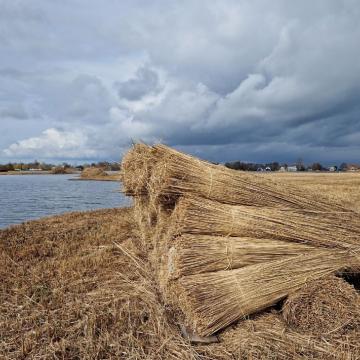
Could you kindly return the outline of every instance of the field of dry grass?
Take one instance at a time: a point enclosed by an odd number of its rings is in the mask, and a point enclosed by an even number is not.
[[[274,180],[279,179],[290,184],[295,184],[305,189],[310,189],[328,196],[331,198],[341,202],[345,205],[355,210],[360,211],[360,173],[313,173],[309,172],[287,173],[276,172],[278,173],[264,174],[264,176],[271,176]]]
[[[181,336],[178,324],[174,323],[175,315],[163,304],[144,248],[134,227],[132,209],[113,209],[62,215],[30,222],[0,231],[0,358],[9,359],[221,359],[288,359],[291,352],[291,358],[336,359],[340,353],[348,359],[355,359],[360,353],[350,338],[338,338],[336,347],[330,346],[327,339],[320,340],[287,328],[279,312],[246,321],[220,336],[223,342],[210,345],[192,345]],[[266,174],[307,188],[313,187],[359,209],[360,189],[360,176],[356,174]]]
[[[121,311],[120,302],[128,306],[127,299],[122,289],[114,286],[118,271],[130,272],[128,264],[114,242],[129,246],[132,230],[128,209],[120,210],[105,210],[81,213],[72,213],[30,222],[0,231],[0,354],[8,359],[19,359],[27,356],[41,358],[87,358],[101,357],[102,351],[107,351],[111,355],[112,342],[121,342],[122,330],[117,321]]]

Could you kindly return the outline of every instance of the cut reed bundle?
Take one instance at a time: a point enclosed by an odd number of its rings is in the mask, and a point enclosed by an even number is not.
[[[187,197],[180,199],[172,215],[170,230],[170,236],[175,236],[183,233],[233,236],[272,239],[304,243],[318,247],[330,247],[347,248],[360,245],[360,220],[355,213],[338,213],[272,208],[261,208],[246,206],[237,206],[222,204],[204,199]]]
[[[151,245],[151,240],[153,235],[154,229],[154,225],[156,221],[156,216],[151,209],[149,204],[148,197],[139,195],[133,198],[133,218],[135,222],[136,226],[136,234],[139,239],[141,239],[143,246],[148,247]]]
[[[185,234],[174,240],[173,245],[169,251],[168,262],[164,269],[167,274],[163,274],[169,279],[176,279],[182,276],[225,270],[235,269],[255,264],[268,262],[290,256],[296,256],[303,253],[315,250],[317,248],[301,244],[281,241],[270,239],[264,239],[233,237],[225,237],[206,235],[199,235]]]
[[[138,232],[138,236],[143,240],[144,244],[147,248],[157,246],[156,242],[160,239],[164,231],[168,230],[169,220],[171,213],[170,211],[160,206],[154,206],[154,204],[150,202],[148,196],[142,195],[144,196],[135,196],[133,201],[134,205],[133,210],[133,214],[135,222],[137,225]]]
[[[178,303],[185,315],[189,326],[194,328],[201,336],[208,336],[240,319],[271,306],[298,289],[311,279],[318,279],[357,264],[359,259],[347,252],[336,252],[328,250],[323,250],[262,264],[257,264],[234,270],[224,271],[187,276],[181,278],[177,281],[172,290],[176,297],[173,301]]]
[[[140,144],[135,144],[131,150],[127,152],[123,158],[121,166],[123,190],[127,195],[137,196],[142,195],[148,195],[148,183],[151,175],[152,169],[156,161],[156,157],[154,156],[152,147],[138,143]]]
[[[300,333],[288,328],[279,315],[271,313],[262,315],[253,320],[247,320],[240,323],[232,329],[226,330],[220,337],[223,347],[232,353],[234,359],[269,359],[278,360],[299,359],[346,360],[354,360],[360,358],[360,349],[358,342],[359,332],[350,333],[345,336],[340,336],[332,337],[326,336],[318,337],[311,335]]]
[[[254,206],[277,206],[304,209],[335,211],[348,211],[342,205],[316,193],[302,190],[294,186],[289,186],[284,183],[278,182],[256,175],[229,169],[221,165],[215,165],[180,152],[163,145],[156,145],[152,147],[141,144],[137,144],[124,158],[122,165],[123,173],[124,189],[126,193],[131,195],[149,193],[153,201],[165,204],[173,204],[179,195],[192,194],[224,203]]]
[[[323,335],[335,333],[346,333],[352,330],[357,329],[360,333],[360,295],[353,287],[343,279],[332,276],[328,278],[307,283],[297,292],[289,296],[283,306],[283,315],[287,323],[298,331]]]

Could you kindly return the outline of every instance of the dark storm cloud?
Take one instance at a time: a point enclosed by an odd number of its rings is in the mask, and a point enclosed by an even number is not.
[[[118,92],[119,97],[124,98],[128,100],[140,100],[144,96],[158,89],[159,81],[157,73],[145,67],[142,67],[137,70],[135,78],[133,78],[123,82],[117,82],[114,84]]]
[[[0,117],[3,118],[13,118],[21,120],[26,119],[30,116],[29,115],[24,108],[16,104],[14,105],[9,105],[6,107],[2,109],[0,109]]]
[[[0,69],[0,77],[17,79],[20,78],[22,78],[24,75],[25,74],[21,71],[17,69],[12,68],[8,67],[10,68],[6,68]]]
[[[261,0],[177,1],[110,1],[83,0],[52,2],[41,0],[12,2],[0,0],[0,124],[4,130],[0,135],[2,155],[6,159],[26,157],[103,158],[118,158],[121,151],[135,138],[149,142],[161,141],[216,161],[236,159],[259,161],[293,161],[300,156],[306,161],[360,161],[360,47],[360,4],[353,0],[326,0],[294,2],[279,0],[270,2]],[[14,121],[22,123],[21,131],[17,131]]]

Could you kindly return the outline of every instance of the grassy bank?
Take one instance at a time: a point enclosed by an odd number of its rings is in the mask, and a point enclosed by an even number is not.
[[[48,175],[53,173],[50,171],[9,171],[7,172],[0,172],[0,176],[3,175]]]
[[[0,354],[7,359],[23,359],[27,358],[50,359],[182,359],[193,358],[196,353],[182,337],[172,320],[172,316],[162,304],[144,252],[133,225],[131,208],[67,214],[30,222],[0,231]]]
[[[94,176],[82,177],[78,177],[70,179],[70,180],[75,181],[114,181],[119,182],[120,180],[120,173],[115,173],[117,174],[112,174],[104,176]]]
[[[193,345],[181,336],[178,324],[174,323],[174,314],[163,304],[147,258],[148,254],[140,239],[133,224],[132,209],[113,209],[87,212],[77,212],[38,220],[0,230],[0,354],[3,359],[196,359],[287,359],[290,352],[296,358],[336,359],[338,354],[348,355],[347,359],[358,358],[360,351],[354,340],[359,336],[357,331],[345,336],[331,334],[332,338],[299,333],[286,325],[278,308],[268,313],[253,317],[236,327],[231,327],[220,336],[221,343],[206,345]],[[290,182],[295,182],[304,187],[315,186],[332,196],[338,196],[357,207],[360,194],[357,177],[320,178],[316,173],[309,178],[291,174],[283,178]]]
[[[115,244],[115,242],[127,247],[131,246],[132,226],[129,215],[130,209],[119,209],[67,214],[31,222],[0,231],[0,354],[9,359],[18,359],[27,357],[50,358],[88,358],[101,357],[101,354],[118,354],[124,329],[119,321],[128,304],[128,297],[120,286],[121,282],[119,272],[130,273],[128,260]]]

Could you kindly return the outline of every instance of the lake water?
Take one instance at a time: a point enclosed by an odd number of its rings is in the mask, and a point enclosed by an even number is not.
[[[77,176],[70,175],[0,175],[0,228],[30,220],[71,211],[89,210],[105,208],[123,207],[130,204],[130,199],[119,192],[121,185],[119,182],[104,181],[70,181],[68,180]]]

